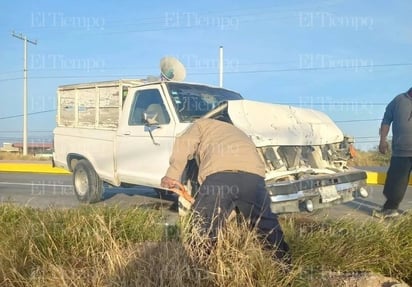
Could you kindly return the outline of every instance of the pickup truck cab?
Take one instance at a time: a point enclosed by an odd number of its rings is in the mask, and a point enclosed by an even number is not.
[[[266,166],[266,185],[271,197],[273,211],[279,213],[309,211],[350,201],[359,196],[366,197],[366,172],[347,167],[351,143],[329,117],[318,111],[285,105],[279,105],[245,100],[239,93],[222,88],[192,83],[169,81],[118,80],[114,81],[61,86],[57,90],[58,100],[57,125],[54,131],[54,146],[53,163],[72,172],[74,189],[78,199],[82,202],[94,203],[103,199],[104,182],[114,186],[140,185],[160,189],[160,180],[166,172],[175,137],[200,117],[215,117],[224,112],[230,118],[233,124],[249,135],[256,145],[257,150]],[[196,176],[197,163],[190,160],[181,181],[188,186],[191,193],[195,196],[197,187]]]

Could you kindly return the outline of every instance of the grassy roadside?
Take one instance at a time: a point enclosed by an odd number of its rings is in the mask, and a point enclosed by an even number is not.
[[[375,151],[356,151],[354,158],[353,158],[348,161],[348,165],[356,167],[357,166],[388,166],[390,162],[390,158],[391,154],[390,153],[384,154],[386,155],[380,154],[377,150]]]
[[[221,238],[217,247],[210,256],[205,256],[195,246],[203,240],[187,230],[184,223],[178,228],[163,226],[160,214],[153,211],[112,207],[91,207],[63,210],[41,210],[4,204],[0,208],[0,286],[318,286],[324,271],[340,271],[345,272],[374,271],[412,283],[412,215],[406,215],[397,221],[381,222],[375,221],[361,222],[352,220],[324,221],[290,216],[282,218],[282,225],[293,253],[294,266],[288,274],[282,273],[282,266],[272,260],[269,251],[263,251],[256,236],[243,225],[230,224]]]
[[[32,155],[28,155],[24,156],[20,154],[16,153],[2,152],[0,152],[0,160],[9,161],[49,161],[51,160],[50,157],[41,157]]]

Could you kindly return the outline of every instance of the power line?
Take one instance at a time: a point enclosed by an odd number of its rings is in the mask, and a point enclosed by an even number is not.
[[[380,141],[378,140],[369,140],[371,141],[355,141],[355,144],[364,143],[377,143]],[[356,140],[356,138],[354,139]]]
[[[15,70],[13,71],[9,71],[1,72],[0,75],[6,74],[10,74],[14,73],[21,72],[21,70]]]
[[[47,110],[35,112],[28,113],[27,115],[32,115],[41,114],[45,113],[52,112],[56,111],[56,109],[50,109],[52,110]],[[0,120],[15,118],[21,117],[24,115],[22,114],[18,114],[20,115],[15,115],[3,117],[0,117]]]
[[[72,79],[81,78],[83,79],[100,77],[101,78],[134,78],[132,77],[144,78],[148,76],[146,75],[137,75],[133,74],[135,75],[93,75],[87,76],[83,75],[83,76],[78,75],[58,76],[35,76],[30,78],[33,79]],[[20,77],[17,78],[1,79],[0,78],[0,82],[23,79]]]
[[[122,30],[120,31],[101,31],[101,34],[118,34],[155,31],[183,29],[204,28],[206,25],[199,24],[200,20],[206,21],[208,20],[218,26],[223,18],[229,18],[243,24],[248,22],[265,21],[272,21],[292,17],[296,17],[296,12],[302,12],[306,7],[301,5],[293,7],[282,7],[282,5],[276,5],[276,6],[253,8],[243,8],[227,10],[223,13],[220,11],[211,11],[204,13],[199,13],[195,11],[180,11],[178,10],[166,13],[162,16],[151,17],[138,19],[137,21],[132,18],[134,22],[125,22],[123,18],[122,21],[108,21],[113,26],[121,26]],[[314,6],[307,6],[311,11],[334,5],[334,3],[330,3],[326,1],[322,3]],[[141,27],[145,25],[149,25],[149,27],[136,30],[126,30],[125,26]],[[163,24],[163,28],[151,28],[150,26],[156,27]],[[171,23],[167,23],[170,18]],[[268,15],[268,19],[264,17]]]
[[[4,82],[8,81],[19,80],[23,79],[23,77],[14,77],[16,78],[12,78],[0,79],[0,82]]]
[[[230,71],[226,71],[225,74],[248,74],[269,73],[292,72],[320,71],[333,70],[348,70],[368,68],[375,67],[381,68],[382,67],[397,67],[412,66],[412,63],[391,63],[389,64],[376,64],[347,66],[325,67],[296,68],[269,69],[261,70]],[[148,75],[126,74],[100,75],[78,75],[56,76],[47,75],[43,76],[33,76],[32,79],[45,79],[54,78],[58,79],[69,78],[83,78],[106,77],[116,78],[139,77],[145,77]],[[214,75],[218,74],[218,72],[195,72],[190,75]],[[8,81],[21,79],[21,77],[14,78],[10,78],[0,79],[0,82],[4,81]]]
[[[50,133],[54,131],[51,130],[30,130],[30,133]],[[2,130],[4,131],[0,131],[0,133],[22,133],[22,130]]]
[[[350,120],[334,120],[335,123],[345,123],[360,122],[376,121],[381,121],[382,119],[380,118],[378,119],[366,119]]]
[[[380,118],[376,118],[378,119],[362,119],[344,120],[334,120],[335,123],[343,123],[362,122],[375,121],[379,121],[383,120]],[[56,109],[52,109],[48,110],[40,111],[28,113],[28,115],[33,115],[47,113],[56,111]],[[20,114],[17,114],[19,115],[14,115],[2,117],[0,117],[0,120],[15,118],[21,117],[24,115]],[[282,103],[280,104],[295,105],[292,103]],[[47,132],[45,131],[36,131],[39,132]],[[339,105],[339,103],[336,103],[336,105]]]
[[[355,139],[379,139],[379,136],[354,136]]]
[[[352,102],[306,102],[288,102],[286,103],[278,102],[275,104],[291,105],[298,106],[307,105],[311,106],[309,105],[323,106],[321,105],[330,106],[338,105],[341,106],[354,106],[352,105],[361,106],[369,105],[367,106],[383,105],[387,105],[387,103],[372,103]]]
[[[271,73],[294,72],[324,71],[335,70],[348,70],[370,68],[400,67],[407,67],[412,66],[412,63],[397,63],[379,64],[351,65],[336,66],[322,67],[311,67],[303,68],[305,67],[292,68],[270,69],[262,69],[238,71],[226,71],[225,74],[248,74]],[[145,77],[148,75],[128,74],[115,74],[107,75],[97,74],[95,75],[82,75],[81,78],[108,77]],[[56,79],[75,78],[79,78],[79,75],[73,75],[59,76],[46,75],[42,76],[34,76],[30,78],[35,79],[45,79],[52,78]],[[219,73],[214,71],[212,72],[199,72],[189,73],[192,75],[215,75]],[[7,81],[18,80],[23,78],[20,77],[16,77],[12,78],[8,78],[0,79],[0,82]],[[264,63],[259,63],[259,65],[266,64]],[[257,65],[252,63],[249,65]],[[94,68],[97,70],[102,68]],[[121,69],[120,67],[115,69]]]
[[[306,71],[314,71],[329,70],[350,69],[368,68],[375,67],[384,67],[405,66],[412,66],[412,63],[394,63],[392,64],[372,64],[364,65],[356,66],[358,65],[351,66],[347,66],[325,67],[320,67],[300,68],[296,68],[274,69],[261,70],[241,71],[229,71],[225,73],[231,74],[235,74],[256,73],[260,73],[281,72],[285,72]],[[217,74],[215,73],[208,73],[211,74]],[[200,73],[198,74],[202,74],[204,73]]]
[[[382,119],[378,118],[380,119],[363,119],[345,120],[334,120],[335,123],[347,123],[358,122],[377,121],[381,121]],[[28,115],[33,115],[47,113],[56,111],[56,109],[51,109],[49,110],[40,111],[36,112],[28,113]],[[0,120],[7,119],[22,117],[24,115],[20,114],[18,115],[14,115],[10,116],[0,117]],[[39,132],[47,132],[45,131],[36,131]]]

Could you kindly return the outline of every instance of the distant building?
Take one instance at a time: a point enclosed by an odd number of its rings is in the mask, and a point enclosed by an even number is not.
[[[53,145],[52,143],[28,143],[27,146],[27,153],[36,156],[50,156],[52,155]],[[0,152],[23,153],[23,143],[3,143],[3,147],[0,148]]]
[[[3,143],[3,147],[0,147],[0,152],[4,152],[17,153],[19,152],[19,148],[15,147],[14,147],[12,143]]]

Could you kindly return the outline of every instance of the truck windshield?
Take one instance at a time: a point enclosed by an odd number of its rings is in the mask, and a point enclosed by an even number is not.
[[[191,122],[196,119],[201,117],[211,110],[215,108],[223,102],[230,100],[239,100],[243,98],[240,94],[221,88],[217,88],[200,85],[170,82],[169,82],[166,84],[170,95],[174,104],[179,117],[182,122]]]

